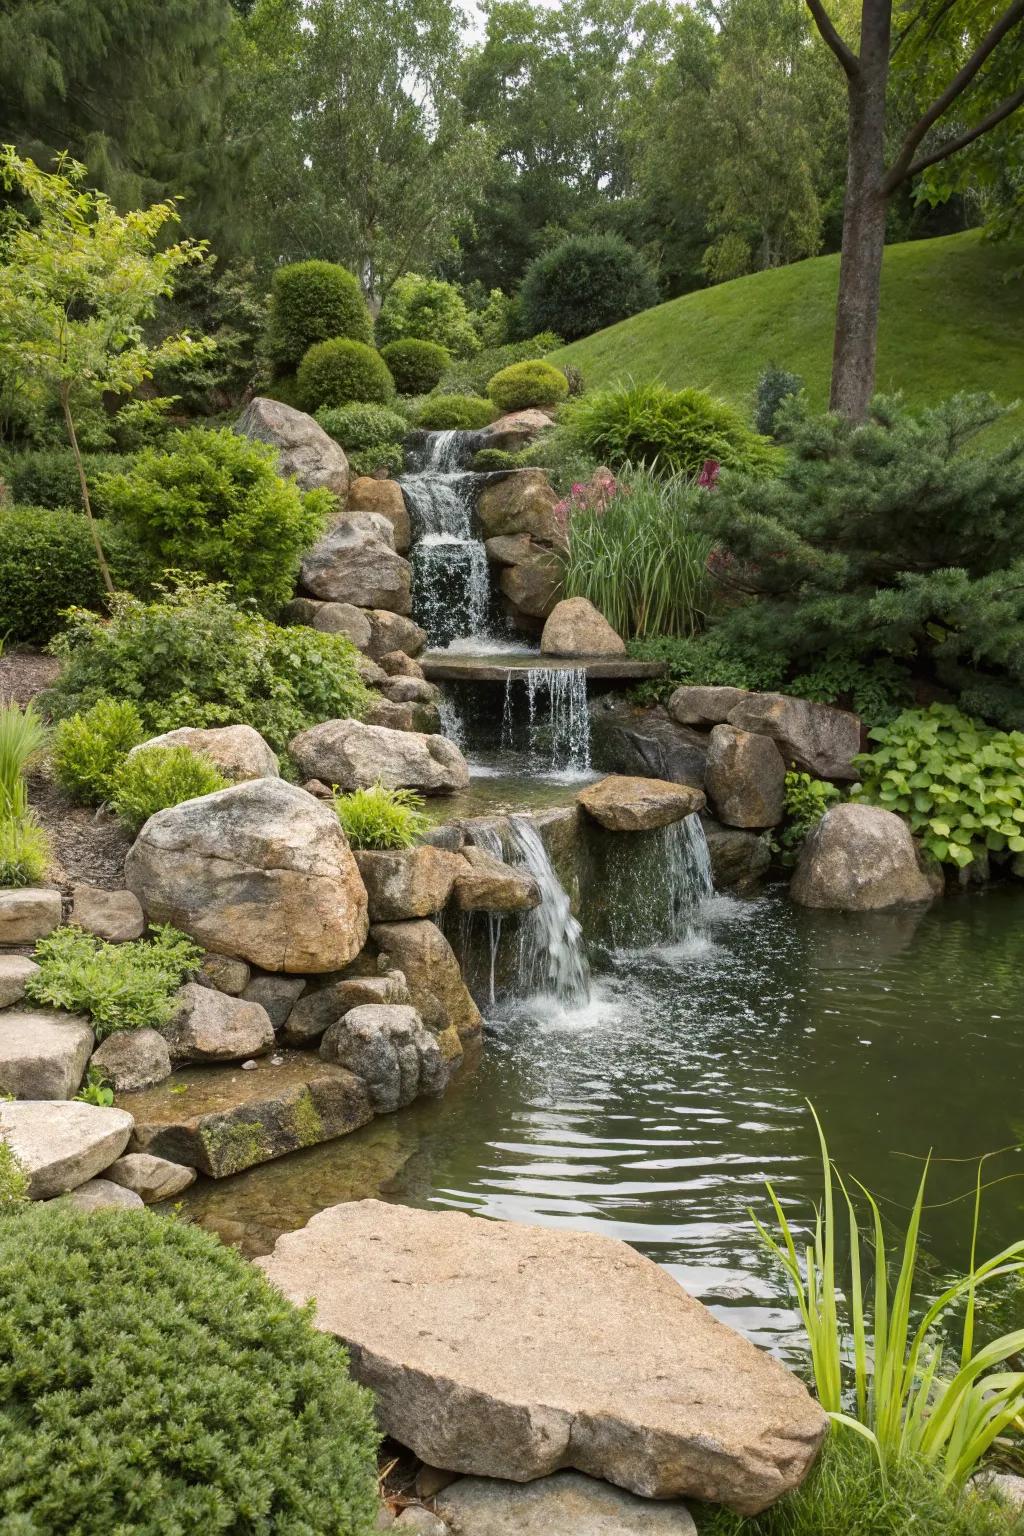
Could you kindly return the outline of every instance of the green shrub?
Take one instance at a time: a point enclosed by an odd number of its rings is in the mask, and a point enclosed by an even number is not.
[[[782,862],[787,865],[793,864],[806,837],[815,828],[829,806],[840,801],[842,797],[840,790],[833,784],[813,777],[809,773],[790,770],[785,776],[785,820],[775,839],[775,850],[781,854]]]
[[[628,642],[629,655],[639,660],[663,662],[666,669],[662,677],[640,685],[631,692],[637,703],[650,703],[667,699],[678,686],[687,685],[730,686],[757,691],[776,691],[781,687],[785,676],[785,659],[777,654],[747,652],[724,637],[717,628],[694,638],[654,636]]]
[[[108,800],[112,793],[116,772],[133,747],[141,743],[145,736],[138,710],[131,701],[100,698],[87,712],[75,714],[59,722],[53,735],[52,762],[57,781],[78,802],[87,805],[98,805]]]
[[[598,460],[577,442],[567,429],[561,426],[546,431],[515,453],[515,467],[537,467],[545,470],[554,489],[563,497],[568,496],[574,485],[587,482],[600,466]]]
[[[754,420],[755,430],[766,436],[774,436],[777,417],[784,401],[802,391],[805,383],[800,375],[786,371],[770,363],[762,370],[756,386]]]
[[[37,943],[33,956],[40,969],[26,982],[26,993],[32,1001],[74,1012],[88,1012],[98,1041],[115,1031],[163,1027],[174,1014],[176,1003],[175,996],[182,983],[200,964],[203,952],[187,936],[168,925],[152,928],[152,938],[114,944],[105,942],[75,927],[61,927]]]
[[[444,281],[407,273],[399,278],[392,286],[378,316],[377,333],[381,346],[410,338],[434,342],[456,357],[469,356],[479,350],[479,341],[463,297],[455,286]]]
[[[517,467],[517,456],[513,453],[499,448],[485,448],[477,451],[472,461],[472,469],[477,472],[483,472],[513,469]]]
[[[0,1131],[0,1216],[10,1214],[13,1209],[27,1201],[30,1182],[29,1177],[23,1165]]]
[[[277,377],[263,388],[261,393],[264,397],[277,401],[297,410],[304,410],[304,403],[299,387],[296,374],[292,371]]]
[[[965,716],[952,706],[933,704],[928,710],[910,710],[868,732],[876,748],[854,759],[862,780],[851,792],[858,798],[904,815],[928,852],[941,862],[964,868],[982,853],[1024,853],[1024,732],[1003,733]]]
[[[334,1338],[314,1330],[308,1313],[293,1306],[247,1261],[197,1226],[149,1211],[84,1213],[60,1203],[25,1205],[0,1224],[0,1292],[5,1300],[0,1350],[0,1482],[8,1531],[165,1536],[175,1533],[371,1536],[378,1506],[372,1398],[348,1379],[346,1353]]]
[[[588,394],[567,407],[565,415],[571,437],[599,461],[615,469],[627,463],[655,468],[662,473],[695,477],[710,459],[724,467],[762,472],[775,464],[778,450],[748,428],[738,410],[698,389],[673,390],[659,383],[632,383]]]
[[[411,337],[387,343],[380,352],[391,373],[399,394],[416,395],[426,393],[435,387],[451,364],[451,355],[446,348],[432,341]]]
[[[167,451],[149,450],[138,455],[128,472],[107,477],[103,485],[112,520],[130,534],[147,558],[154,581],[167,569],[191,571],[211,581],[227,581],[238,600],[251,599],[265,612],[273,612],[292,596],[303,550],[313,543],[337,501],[326,489],[302,493],[293,482],[278,476],[276,449],[231,431],[194,428],[174,434]]]
[[[13,503],[34,507],[82,509],[80,483],[76,464],[70,449],[38,449],[11,455],[5,475]],[[103,518],[107,511],[107,504],[102,488],[101,476],[127,468],[124,456],[105,452],[82,455],[94,515]]]
[[[388,789],[379,782],[372,787],[334,796],[334,807],[343,830],[351,847],[355,849],[402,849],[412,847],[429,828],[428,818],[422,813],[423,799],[408,789]]]
[[[562,345],[562,338],[555,333],[545,332],[523,341],[488,347],[469,358],[455,362],[439,382],[438,393],[484,395],[489,380],[499,371],[517,362],[542,358]]]
[[[272,276],[267,345],[277,373],[281,375],[295,370],[312,345],[333,338],[345,338],[367,344],[373,340],[371,317],[357,280],[348,270],[334,263],[312,260],[277,268]]]
[[[519,296],[523,327],[535,332],[554,331],[570,342],[609,326],[656,304],[659,297],[655,278],[643,257],[617,235],[571,236],[538,257],[526,268]]]
[[[0,811],[0,888],[20,888],[38,885],[45,879],[50,859],[50,845],[48,835],[29,811],[18,814]]]
[[[425,400],[418,414],[417,425],[429,431],[462,430],[466,431],[479,430],[495,419],[497,413],[489,400],[470,396],[434,395]]]
[[[52,646],[65,663],[48,702],[58,719],[87,710],[104,697],[134,702],[148,736],[188,725],[203,727],[242,723],[252,724],[278,753],[284,751],[293,734],[321,720],[361,715],[370,696],[358,673],[359,652],[345,637],[301,627],[281,628],[232,604],[222,587],[182,582],[148,604],[124,594],[115,598],[108,624],[84,610],[74,610],[65,633]]]
[[[323,407],[340,407],[355,402],[371,402],[386,404],[395,395],[394,382],[382,357],[375,349],[365,343],[342,339],[332,339],[313,345],[304,356],[297,373],[298,390],[306,410],[313,412]]]
[[[886,656],[866,662],[831,651],[811,670],[800,674],[786,682],[786,692],[816,702],[847,705],[867,724],[879,724],[890,720],[911,702],[912,691],[907,670]]]
[[[399,442],[383,444],[377,448],[361,450],[348,455],[351,474],[356,477],[373,476],[382,468],[386,470],[389,477],[395,477],[401,474],[406,466],[406,451],[404,445]]]
[[[61,628],[60,614],[73,600],[84,607],[99,608],[105,595],[87,520],[81,513],[25,507],[0,508],[0,631],[10,643],[45,644]],[[107,547],[105,524],[99,528]]]
[[[556,405],[566,398],[569,384],[563,371],[542,361],[523,361],[509,366],[496,373],[488,382],[487,394],[501,413],[535,407]]]
[[[226,788],[229,781],[206,759],[184,746],[145,748],[124,759],[114,773],[110,804],[120,820],[135,834],[152,815],[159,811]]]
[[[0,704],[0,813],[18,815],[26,811],[28,803],[25,775],[45,746],[47,737],[46,730],[34,704],[30,702],[23,709],[13,698]]]
[[[389,447],[402,441],[408,430],[406,419],[394,410],[381,405],[368,403],[354,403],[345,406],[323,408],[316,413],[316,419],[328,434],[338,442],[347,453]]]

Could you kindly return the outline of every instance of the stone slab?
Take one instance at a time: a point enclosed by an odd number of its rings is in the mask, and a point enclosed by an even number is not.
[[[579,660],[529,654],[518,656],[457,655],[453,656],[428,653],[420,658],[425,678],[430,682],[459,681],[504,682],[521,671],[542,668],[546,670],[585,670],[588,680],[631,682],[660,677],[665,671],[664,663],[643,661],[619,657]]]
[[[602,1481],[569,1470],[526,1484],[479,1478],[463,1478],[441,1492],[435,1506],[453,1536],[696,1536],[697,1529],[686,1505],[674,1500],[666,1503],[647,1501]]]
[[[0,1102],[0,1131],[29,1175],[31,1199],[45,1199],[68,1192],[100,1174],[123,1153],[133,1128],[132,1115],[121,1109],[65,1100]]]
[[[69,1099],[76,1093],[81,1084],[94,1043],[93,1030],[84,1016],[39,1009],[9,1008],[0,1013],[0,1092],[25,1100]]]

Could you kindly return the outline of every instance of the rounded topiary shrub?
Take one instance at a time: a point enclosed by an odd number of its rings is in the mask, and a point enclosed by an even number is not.
[[[11,643],[45,644],[61,627],[60,612],[74,603],[87,608],[101,607],[104,589],[87,518],[80,512],[15,506],[0,509],[0,633]]]
[[[495,419],[496,413],[493,404],[488,400],[474,396],[439,395],[429,397],[423,404],[418,414],[417,425],[429,431],[462,430],[479,430]]]
[[[568,396],[568,381],[561,370],[543,361],[535,360],[516,363],[501,370],[490,379],[487,386],[487,394],[501,412],[508,412],[559,403]]]
[[[381,353],[393,377],[399,393],[405,395],[425,394],[436,386],[451,364],[451,355],[445,347],[432,341],[409,338],[391,342],[382,348]]]
[[[267,345],[277,373],[294,371],[313,343],[339,337],[370,343],[373,338],[372,320],[357,279],[344,267],[330,262],[310,260],[278,268],[272,277]]]
[[[146,1211],[81,1213],[58,1203],[15,1205],[0,1218],[0,1294],[4,1299],[0,1349],[0,1523],[12,1532],[132,1533],[143,1536],[180,1532],[272,1533],[276,1536],[370,1536],[377,1514],[375,1431],[370,1395],[350,1382],[344,1349],[278,1293],[254,1267],[200,1228]]]
[[[602,329],[656,304],[659,298],[655,278],[642,256],[617,235],[570,237],[536,259],[526,270],[519,296],[524,327],[530,331],[552,330],[570,341]]]
[[[323,407],[339,407],[355,402],[370,402],[385,404],[395,395],[394,381],[381,355],[372,347],[360,341],[333,338],[310,347],[300,363],[297,377],[299,394],[306,410],[314,412]]]
[[[316,420],[333,439],[348,453],[392,445],[405,437],[409,429],[407,420],[397,412],[384,406],[368,403],[354,403],[346,406],[321,408],[316,414]]]

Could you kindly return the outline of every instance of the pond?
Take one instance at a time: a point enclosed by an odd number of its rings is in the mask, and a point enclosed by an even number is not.
[[[753,1231],[748,1209],[766,1214],[765,1181],[771,1179],[788,1210],[803,1214],[821,1185],[817,1148],[806,1100],[821,1114],[836,1161],[880,1196],[894,1228],[901,1227],[929,1148],[940,1158],[931,1177],[923,1240],[935,1277],[964,1264],[969,1241],[974,1158],[1024,1138],[1024,981],[1019,961],[1024,892],[999,886],[950,897],[927,911],[856,915],[805,911],[790,904],[780,887],[748,900],[716,895],[706,902],[682,944],[638,953],[592,954],[595,984],[591,1003],[575,1012],[528,1000],[491,1009],[483,1049],[473,1054],[443,1101],[415,1106],[346,1138],[215,1184],[203,1180],[183,1197],[184,1211],[256,1254],[326,1205],[367,1195],[406,1205],[455,1208],[495,1218],[589,1229],[624,1239],[661,1264],[730,1324],[791,1360],[799,1357],[799,1319]],[[987,1166],[996,1182],[984,1199],[982,1253],[1019,1236],[1024,1225],[1024,1154],[1011,1150]]]

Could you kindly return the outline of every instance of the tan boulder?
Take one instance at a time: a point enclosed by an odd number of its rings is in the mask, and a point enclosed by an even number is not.
[[[545,619],[557,603],[562,581],[562,563],[553,553],[541,551],[522,563],[502,568],[499,577],[500,590],[510,604],[522,614],[531,619]]]
[[[369,643],[371,635],[371,625],[365,611],[351,603],[323,601],[311,598],[299,597],[286,604],[282,611],[281,622],[290,625],[304,625],[326,633],[341,634],[350,640],[358,649],[364,649]]]
[[[5,1009],[20,1001],[24,997],[28,981],[39,972],[40,967],[32,960],[24,956],[16,954],[7,955],[0,953],[0,1010]]]
[[[562,599],[555,605],[545,622],[542,633],[540,649],[542,654],[558,657],[595,656],[620,656],[626,653],[625,643],[595,606],[584,597]]]
[[[790,887],[791,898],[803,906],[853,911],[882,909],[927,903],[943,892],[943,877],[937,866],[925,867],[907,824],[893,812],[865,804],[849,803],[830,807],[805,840]]]
[[[212,728],[182,727],[149,739],[129,752],[129,757],[153,748],[185,747],[212,763],[226,779],[232,782],[279,776],[279,763],[276,755],[258,731],[246,723]]]
[[[73,887],[70,923],[108,942],[125,942],[140,939],[145,929],[145,917],[138,899],[128,890],[107,890],[80,882]]]
[[[457,1536],[697,1536],[697,1528],[685,1504],[680,1501],[657,1502],[640,1498],[606,1482],[571,1471],[564,1471],[524,1484],[501,1480],[467,1477],[445,1482],[434,1504],[449,1530]]]
[[[94,1043],[93,1031],[85,1015],[37,1008],[9,1008],[0,1012],[0,1094],[26,1100],[70,1099],[80,1087]]]
[[[617,832],[647,831],[666,826],[704,808],[706,799],[701,791],[688,785],[659,779],[611,775],[579,791],[576,800],[590,817],[607,830]]]
[[[384,609],[370,609],[365,615],[370,627],[370,635],[365,648],[369,656],[375,660],[395,651],[401,651],[412,657],[419,655],[426,645],[427,633],[410,618],[402,614]]]
[[[170,1198],[180,1193],[194,1182],[197,1176],[196,1169],[145,1153],[131,1153],[120,1156],[105,1172],[105,1179],[136,1194],[142,1202],[147,1204]]]
[[[149,1028],[133,1030],[121,1030],[113,1033],[104,1040],[93,1054],[92,1063],[115,1091],[127,1091],[148,1088],[164,1080],[171,1074],[172,1066],[167,1040],[159,1031]]]
[[[726,721],[731,711],[745,702],[750,696],[750,690],[735,687],[718,685],[684,685],[675,689],[668,700],[666,707],[668,715],[679,724],[706,729]]]
[[[860,720],[852,713],[823,704],[774,693],[751,693],[729,712],[728,723],[742,730],[772,737],[777,743],[787,765],[826,779],[848,781],[858,778],[851,759],[860,751]]]
[[[523,870],[512,867],[482,848],[468,845],[456,859],[464,867],[455,880],[452,895],[454,907],[461,911],[485,911],[498,913],[521,912],[535,909],[541,902],[540,890],[535,880]]]
[[[524,446],[554,426],[553,418],[535,407],[505,414],[478,432],[478,448],[494,448],[511,451]]]
[[[428,919],[374,925],[370,933],[386,968],[400,970],[406,979],[411,1001],[431,1031],[440,1032],[450,1025],[455,1025],[461,1038],[477,1034],[482,1027],[482,1018],[465,984],[457,957],[439,928]]]
[[[368,894],[370,922],[384,922],[434,916],[446,905],[457,877],[463,872],[459,856],[429,845],[406,849],[356,851],[354,856]]]
[[[284,477],[293,477],[302,491],[327,488],[340,498],[346,494],[349,484],[349,466],[345,453],[312,417],[281,402],[258,396],[249,403],[234,430],[241,435],[270,444],[277,450],[278,471]]]
[[[378,663],[382,671],[389,677],[403,677],[413,679],[424,679],[424,673],[422,665],[413,657],[399,648],[380,655]]]
[[[393,528],[395,549],[403,554],[409,550],[412,540],[411,523],[401,487],[396,480],[362,476],[353,481],[349,489],[348,512],[365,512],[378,514],[387,518]]]
[[[778,825],[785,813],[785,789],[786,763],[775,741],[769,736],[740,730],[730,724],[718,724],[711,731],[705,778],[705,787],[717,817],[724,823],[734,827],[764,829]]]
[[[52,932],[61,923],[62,909],[61,893],[59,889],[43,887],[24,887],[0,890],[0,946],[30,944]]]
[[[47,1199],[74,1189],[102,1172],[124,1151],[133,1128],[133,1116],[120,1109],[69,1100],[47,1101],[0,1101],[0,1137],[6,1140],[29,1177],[29,1196],[34,1199]]]
[[[478,496],[476,511],[485,539],[501,535],[527,533],[542,543],[560,545],[563,541],[563,533],[553,510],[558,501],[558,496],[551,486],[545,471],[540,469],[521,469],[484,484]]]
[[[469,769],[459,749],[444,737],[350,720],[325,721],[298,734],[290,743],[289,752],[304,777],[318,779],[347,791],[370,787],[378,782],[389,788],[410,788],[426,795],[445,794],[468,787]]]
[[[222,993],[195,983],[188,983],[179,991],[176,1012],[162,1029],[174,1064],[243,1060],[267,1052],[274,1044],[274,1029],[267,1011],[258,1003]]]
[[[394,530],[389,521],[377,513],[357,513],[337,519],[317,543],[303,557],[300,570],[301,585],[316,598],[371,609],[383,609],[407,616],[411,609],[411,569],[408,561],[394,550]]]

